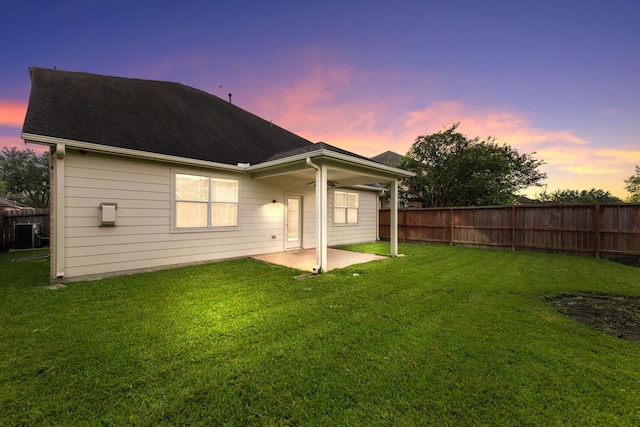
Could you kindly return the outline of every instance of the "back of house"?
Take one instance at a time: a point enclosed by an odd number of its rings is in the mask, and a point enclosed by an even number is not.
[[[303,248],[317,247],[320,267],[325,246],[376,240],[379,188],[368,183],[395,182],[411,174],[324,143],[313,143],[216,96],[176,83],[116,77],[31,67],[32,88],[22,135],[25,142],[50,146],[51,159],[51,246],[52,252],[51,279],[55,281],[79,280]]]

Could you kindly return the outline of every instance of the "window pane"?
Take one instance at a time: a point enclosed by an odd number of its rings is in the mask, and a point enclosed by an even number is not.
[[[207,203],[187,202],[176,202],[176,228],[207,228]]]
[[[334,199],[335,207],[346,207],[347,197],[347,193],[340,191],[335,191],[334,194]]]
[[[234,180],[216,179],[211,178],[211,183],[212,188],[211,195],[211,201],[216,202],[234,202],[234,203],[238,201],[238,182]]]
[[[348,193],[348,207],[353,208],[357,208],[358,206],[358,193]]]
[[[209,179],[206,177],[181,174],[176,174],[175,185],[175,196],[176,200],[183,200],[206,201],[208,200],[208,183]]]
[[[357,223],[358,221],[358,209],[356,208],[350,208],[348,209],[347,210],[347,223]]]
[[[237,204],[227,203],[211,203],[211,227],[237,226]]]
[[[345,224],[346,222],[346,209],[344,208],[335,208],[334,211],[334,223],[339,224]]]

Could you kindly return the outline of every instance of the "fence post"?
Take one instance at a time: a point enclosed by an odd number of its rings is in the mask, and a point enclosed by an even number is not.
[[[402,209],[403,215],[403,220],[402,218],[403,224],[403,240],[401,241],[406,242],[407,240],[407,212],[406,208],[404,208]]]
[[[0,252],[3,252],[5,248],[4,241],[4,215],[2,210],[0,210]]]
[[[516,251],[516,233],[517,213],[516,205],[512,205],[512,231],[511,235],[512,245],[512,251]]]
[[[450,215],[450,240],[449,244],[452,245],[454,244],[454,217],[453,208],[451,208],[449,209]]]
[[[594,254],[596,258],[600,258],[600,219],[600,206],[597,202],[594,206],[594,246],[595,246],[594,250]]]

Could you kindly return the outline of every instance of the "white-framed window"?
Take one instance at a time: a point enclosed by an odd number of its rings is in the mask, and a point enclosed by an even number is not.
[[[234,227],[238,225],[239,185],[238,181],[233,179],[224,179],[198,175],[174,173],[174,182],[175,224],[176,229],[210,229],[226,227]]]
[[[334,224],[358,224],[358,193],[353,192],[334,190]]]

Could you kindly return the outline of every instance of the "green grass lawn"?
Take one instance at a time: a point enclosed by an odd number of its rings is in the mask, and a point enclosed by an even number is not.
[[[589,258],[426,245],[400,244],[404,257],[357,265],[304,280],[294,280],[299,271],[246,259],[168,271],[70,284],[60,290],[47,290],[48,259],[12,260],[32,253],[0,253],[0,425],[229,425],[405,426],[424,425],[564,425],[587,426],[640,425],[640,344],[615,338],[583,325],[555,311],[547,299],[561,294],[592,293],[640,296],[640,269]],[[349,249],[385,254],[388,243],[356,245]]]

